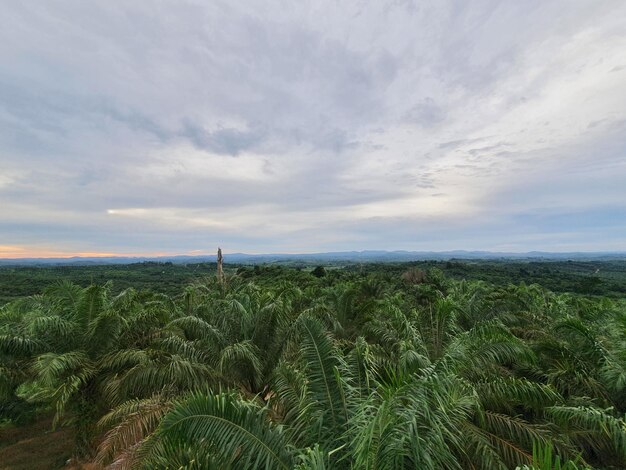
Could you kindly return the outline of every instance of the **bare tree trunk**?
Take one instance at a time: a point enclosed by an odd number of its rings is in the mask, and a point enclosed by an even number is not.
[[[217,277],[219,282],[222,283],[224,282],[223,261],[223,258],[221,248],[218,248],[217,257]]]

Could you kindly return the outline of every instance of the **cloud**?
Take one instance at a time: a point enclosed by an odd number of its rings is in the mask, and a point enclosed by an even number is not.
[[[237,156],[241,151],[251,149],[262,141],[263,137],[260,130],[253,131],[234,129],[236,128],[221,128],[211,132],[207,132],[191,123],[185,123],[182,135],[188,138],[197,148],[204,149],[220,154]]]
[[[427,97],[410,109],[405,116],[408,122],[417,124],[425,127],[429,127],[441,123],[445,118],[445,111],[437,105],[432,98]]]
[[[488,0],[421,5],[415,2],[321,2],[286,5],[281,2],[184,2],[155,4],[141,1],[123,4],[61,0],[53,2],[10,2],[0,6],[5,25],[0,32],[0,61],[11,66],[0,71],[0,240],[14,252],[172,252],[211,251],[219,244],[234,251],[306,251],[348,249],[586,249],[626,249],[626,229],[618,223],[625,198],[626,100],[626,4],[617,0],[596,4],[580,1],[534,1],[513,3]]]

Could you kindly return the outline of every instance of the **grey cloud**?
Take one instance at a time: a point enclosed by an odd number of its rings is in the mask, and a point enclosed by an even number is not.
[[[622,62],[604,62],[602,76],[564,95],[563,109],[579,109],[590,130],[572,130],[565,112],[542,101],[556,77],[564,87],[595,64],[596,49],[583,50],[590,57],[569,71],[534,56],[547,46],[557,59],[564,45],[601,44],[604,58],[623,28],[616,19],[625,12],[623,2],[539,1],[509,3],[492,0],[463,2],[335,2],[286,5],[280,2],[207,2],[149,3],[64,0],[56,2],[5,2],[0,8],[4,22],[0,37],[0,107],[0,199],[6,209],[0,208],[0,243],[63,244],[71,249],[186,251],[225,239],[237,250],[301,250],[354,248],[488,248],[517,236],[510,228],[514,214],[554,203],[578,205],[586,201],[569,179],[587,177],[586,188],[599,208],[624,197],[618,183],[626,177],[623,161],[624,111],[609,109],[625,97],[613,82]],[[288,222],[297,214],[320,228],[314,237],[307,228],[271,235],[160,225],[158,220],[107,217],[107,209],[137,208],[211,212],[218,207],[237,215],[256,203],[267,208],[269,219]],[[384,215],[398,201],[424,196],[424,206],[445,206],[459,194],[473,214]],[[596,96],[614,86],[614,99],[566,108],[589,86]],[[238,158],[227,159],[235,177],[217,178],[210,163],[223,161],[225,155]],[[355,207],[378,206],[375,218],[353,214]],[[520,201],[500,186],[513,188],[526,199]],[[533,233],[519,239],[519,244],[530,243]],[[569,242],[584,240],[585,230]]]
[[[488,153],[494,150],[501,149],[499,148],[510,146],[510,144],[506,142],[498,142],[498,143],[491,145],[486,146],[477,148],[475,148],[468,150],[468,153],[473,156],[481,154]]]
[[[461,139],[440,143],[438,146],[439,149],[448,150],[446,149],[456,148],[462,145],[466,145],[482,141],[484,138],[474,138],[470,139]]]
[[[597,120],[590,122],[587,126],[588,129],[591,129],[609,121],[606,119],[600,119],[602,120]]]
[[[198,148],[221,154],[226,154],[234,156],[238,155],[242,151],[247,150],[262,142],[264,138],[264,132],[260,129],[256,129],[249,131],[243,131],[231,128],[223,128],[213,131],[207,131],[191,123],[187,122],[183,127],[182,136],[186,137]]]
[[[430,127],[444,121],[446,114],[443,108],[437,105],[433,99],[429,97],[422,100],[408,111],[405,116],[405,119],[409,122],[417,124],[424,127]]]

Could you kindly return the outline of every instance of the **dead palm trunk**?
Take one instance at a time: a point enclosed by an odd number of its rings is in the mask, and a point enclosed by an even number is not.
[[[218,248],[217,257],[217,276],[218,280],[222,285],[224,282],[223,262],[223,258],[221,248]]]

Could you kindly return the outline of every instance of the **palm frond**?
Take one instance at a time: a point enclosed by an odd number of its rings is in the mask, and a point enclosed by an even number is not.
[[[320,413],[320,418],[325,421],[327,428],[327,438],[331,439],[344,430],[348,417],[345,399],[345,394],[341,382],[337,377],[338,368],[342,362],[340,354],[333,344],[332,340],[323,327],[320,321],[311,317],[301,317],[299,324],[301,339],[300,349],[305,366],[305,375],[307,379],[307,386],[313,406]]]
[[[136,461],[136,456],[138,448],[148,435],[155,431],[164,415],[171,409],[171,400],[166,396],[158,394],[146,399],[136,399],[128,401],[118,406],[102,417],[98,423],[100,427],[108,430],[98,447],[96,462],[105,464],[115,459],[116,468],[131,468]]]
[[[504,414],[487,411],[480,413],[481,428],[486,434],[492,445],[503,458],[510,466],[514,466],[531,463],[532,459],[532,447],[534,443],[547,444],[551,438],[549,430],[546,426],[532,424],[521,418]]]
[[[286,439],[282,427],[273,425],[268,419],[267,410],[252,403],[243,401],[232,394],[220,393],[218,394],[194,394],[182,401],[176,403],[171,411],[166,414],[157,432],[157,438],[166,444],[156,451],[164,454],[168,460],[175,458],[177,453],[186,446],[199,446],[201,451],[213,457],[214,461],[221,462],[220,468],[262,469],[292,469],[295,463],[295,456]]]
[[[525,379],[512,377],[497,377],[487,381],[481,381],[472,383],[480,399],[482,406],[487,409],[513,411],[514,408],[521,406],[527,409],[540,410],[546,406],[555,405],[561,402],[562,398],[552,387]]]
[[[31,355],[42,349],[44,343],[37,338],[33,338],[26,336],[22,336],[11,334],[2,334],[0,337],[0,353],[6,354],[19,357],[26,357]]]
[[[555,406],[546,408],[546,412],[553,422],[559,426],[563,431],[580,444],[611,462],[626,465],[626,423],[624,418],[616,418],[604,410],[589,407]]]
[[[294,468],[294,470],[326,470],[331,468],[329,461],[329,457],[328,453],[324,451],[317,444],[312,448],[306,448],[297,455],[297,464]]]

